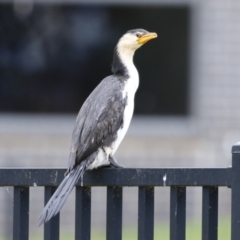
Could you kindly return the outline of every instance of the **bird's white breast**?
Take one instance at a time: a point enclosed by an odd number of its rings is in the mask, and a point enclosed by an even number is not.
[[[122,92],[122,94],[123,98],[127,98],[127,103],[124,112],[123,123],[123,127],[118,130],[117,134],[117,138],[113,146],[112,154],[114,154],[119,146],[124,137],[125,136],[128,129],[133,115],[134,107],[134,100],[135,94],[139,84],[139,80],[138,73],[136,70],[136,73],[129,78],[126,83]]]
[[[91,170],[99,167],[100,166],[107,164],[109,164],[108,157],[109,157],[107,153],[101,148],[99,148],[98,151],[98,153],[95,159],[87,168],[87,169]]]

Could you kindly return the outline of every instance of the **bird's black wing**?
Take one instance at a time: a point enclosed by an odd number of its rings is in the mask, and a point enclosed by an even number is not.
[[[89,96],[84,103],[77,117],[76,123],[73,132],[72,136],[72,140],[69,159],[69,170],[70,170],[79,164],[94,152],[101,146],[109,146],[117,137],[116,133],[123,125],[123,119],[124,111],[127,101],[127,97],[123,100],[122,94],[123,82],[119,81],[115,76],[109,76],[103,80],[94,90]]]

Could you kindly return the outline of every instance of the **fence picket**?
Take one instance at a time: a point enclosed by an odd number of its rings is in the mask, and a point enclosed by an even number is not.
[[[75,240],[90,240],[91,232],[91,188],[89,187],[76,187],[76,196],[75,223]]]
[[[122,187],[107,187],[107,240],[121,240],[122,238]]]
[[[154,188],[152,187],[139,187],[138,204],[138,240],[153,240],[154,232]]]
[[[14,189],[14,200],[13,223],[13,240],[28,240],[29,238],[29,188],[27,187],[21,187],[15,186]]]
[[[186,188],[184,187],[171,187],[170,198],[170,240],[185,240],[186,228]]]
[[[216,187],[203,187],[202,204],[202,240],[217,240],[218,238],[218,188]]]
[[[59,213],[47,222],[44,225],[44,240],[59,240],[59,227],[60,215]],[[54,193],[56,189],[56,187],[45,187],[45,192],[44,201],[46,205],[48,201]]]

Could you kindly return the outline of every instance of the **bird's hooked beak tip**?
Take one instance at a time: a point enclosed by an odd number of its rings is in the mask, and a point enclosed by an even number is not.
[[[148,33],[143,35],[137,40],[138,44],[145,44],[147,42],[152,39],[157,38],[157,33],[151,32],[153,33]]]

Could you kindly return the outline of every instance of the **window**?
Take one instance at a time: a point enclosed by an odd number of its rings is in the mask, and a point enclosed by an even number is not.
[[[144,115],[187,115],[189,102],[188,95],[188,69],[189,7],[164,7],[160,5],[155,7],[116,6],[98,5],[33,5],[31,9],[29,6],[4,4],[0,6],[0,100],[0,112],[7,112],[11,111],[22,112],[69,113],[76,113],[84,101],[97,84],[106,76],[111,74],[110,69],[113,49],[121,35],[130,29],[141,28],[157,32],[159,37],[139,50],[135,56],[135,62],[140,75],[140,86],[136,95],[136,101],[135,114]]]

